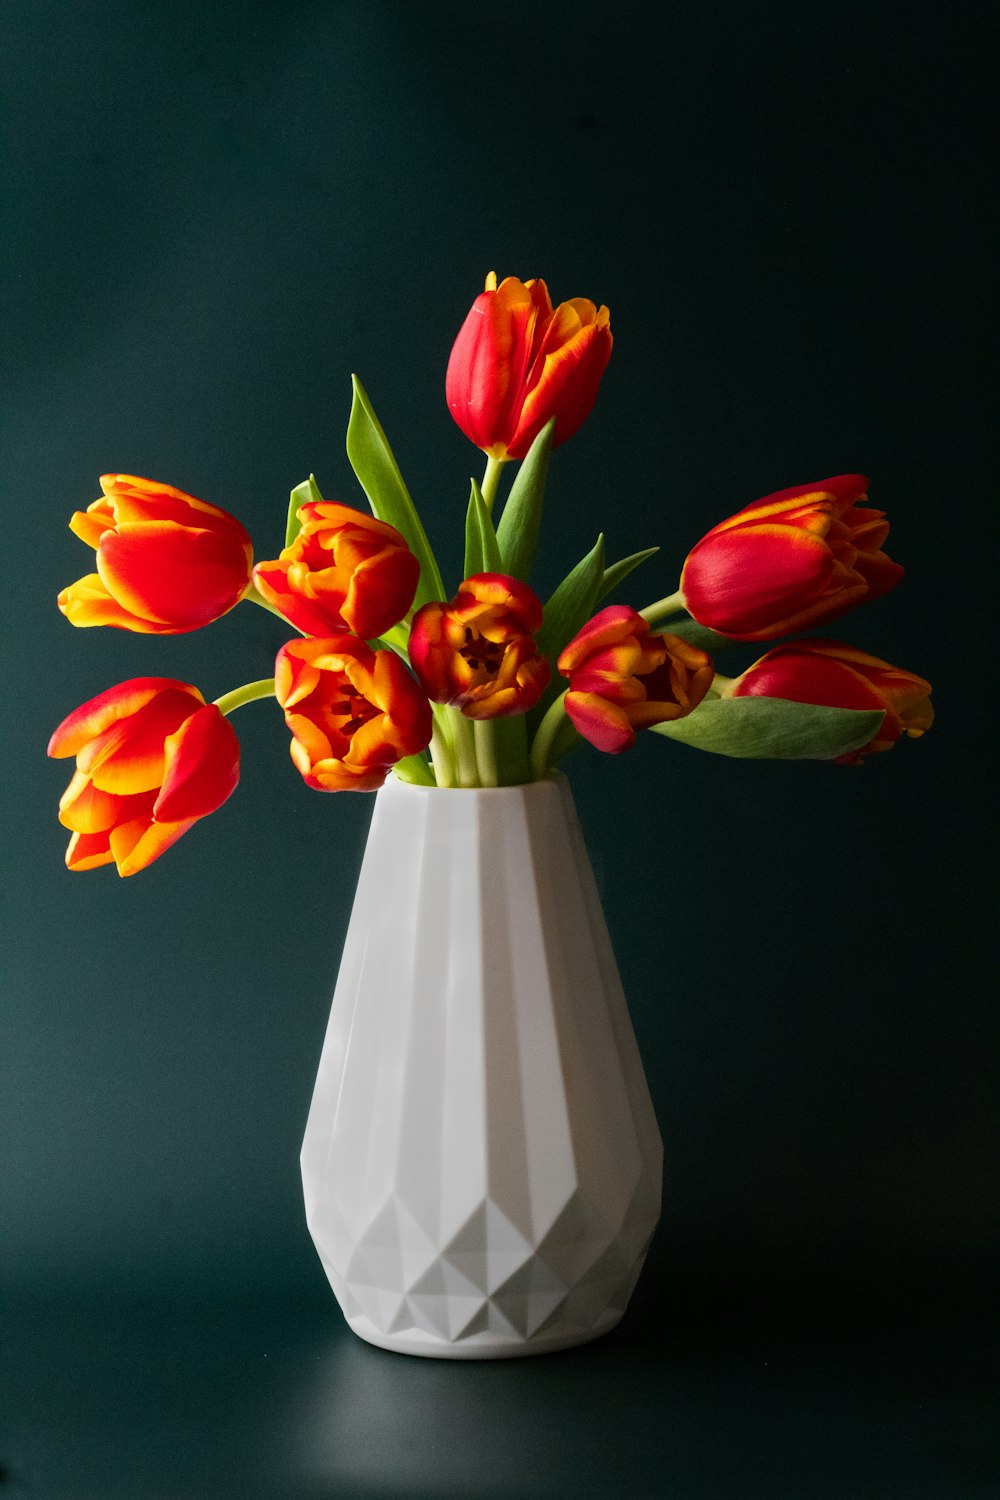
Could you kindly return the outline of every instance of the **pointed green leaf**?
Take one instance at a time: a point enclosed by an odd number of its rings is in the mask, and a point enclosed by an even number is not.
[[[549,660],[551,672],[549,684],[539,701],[528,716],[529,737],[533,737],[546,710],[566,685],[560,682],[556,666],[557,659],[563,648],[593,613],[604,577],[604,540],[602,532],[593,548],[558,586],[544,607],[543,624],[536,638],[539,650]]]
[[[685,616],[679,616],[676,620],[666,619],[657,622],[655,629],[656,633],[667,633],[674,634],[694,646],[709,653],[713,656],[724,650],[747,644],[722,635]]]
[[[523,581],[527,581],[538,540],[555,418],[552,418],[536,437],[518,471],[503,510],[497,530],[502,560],[502,571]]]
[[[752,696],[707,700],[683,719],[653,726],[653,732],[705,751],[737,758],[830,760],[864,746],[874,737],[885,715],[879,710],[854,710],[813,705],[766,697]]]
[[[657,553],[660,549],[656,546],[633,554],[606,569],[604,575],[598,599],[603,599],[609,594],[640,564]]]
[[[504,572],[501,554],[492,520],[485,504],[480,487],[472,478],[470,498],[466,521],[464,577],[483,572]]]
[[[394,526],[403,536],[422,565],[415,601],[417,607],[430,600],[439,600],[445,597],[440,573],[428,539],[381,426],[359,379],[352,377],[354,395],[347,435],[347,453],[353,469],[367,496],[373,512],[378,518]]]
[[[302,524],[298,513],[301,506],[307,503],[323,500],[314,476],[311,473],[308,479],[298,485],[291,491],[286,524],[285,547],[290,547],[299,533]]]

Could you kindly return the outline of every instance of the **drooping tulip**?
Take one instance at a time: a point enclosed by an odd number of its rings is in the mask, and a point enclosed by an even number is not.
[[[768,639],[836,618],[857,605],[888,592],[900,581],[904,570],[881,550],[890,529],[882,511],[867,508],[867,479],[860,475],[842,475],[811,485],[794,487],[762,498],[711,529],[688,554],[681,577],[681,589],[687,609],[698,622],[732,638],[751,641]]]
[[[275,665],[275,693],[292,734],[291,757],[309,787],[325,791],[371,791],[380,788],[395,762],[424,750],[431,740],[432,716],[429,701],[398,656],[390,650],[372,650],[364,640],[346,633],[326,638],[312,637],[289,642],[279,651]]]
[[[278,560],[258,562],[253,575],[257,590],[298,629],[312,635],[327,636],[347,630],[366,638],[376,638],[403,618],[412,604],[420,573],[420,564],[397,529],[373,516],[336,502],[309,502],[301,507],[302,526],[293,543],[282,551]]]
[[[641,615],[627,606],[608,606],[586,624],[560,654],[557,666],[570,683],[565,699],[565,711],[579,733],[599,749],[616,755],[632,747],[637,730],[686,716],[704,699],[714,675],[710,656],[674,634],[653,632]]]
[[[843,643],[819,639],[807,639],[786,643],[769,651],[724,690],[724,697],[762,696],[818,705],[856,709],[883,709],[886,715],[875,737],[868,744],[837,759],[840,764],[857,764],[868,755],[889,750],[902,736],[919,737],[932,725],[934,714],[930,700],[931,686],[925,679]]]
[[[430,700],[458,707],[466,717],[483,720],[527,712],[536,703],[549,682],[549,663],[538,651],[535,635],[542,623],[542,604],[530,587],[508,575],[482,572],[466,579],[450,603],[433,602],[422,607],[415,615],[409,641],[409,659]]]
[[[173,679],[146,677],[124,681],[80,706],[62,722],[51,737],[47,753],[56,758],[76,756],[76,771],[60,803],[60,821],[73,832],[65,859],[70,870],[88,870],[114,861],[122,877],[146,868],[200,819],[223,805],[239,781],[239,745],[232,727],[214,704],[207,704],[196,686]]]
[[[466,436],[493,458],[523,459],[540,430],[554,417],[553,447],[563,443],[575,433],[591,411],[612,347],[608,308],[579,297],[553,307],[545,282],[507,277],[498,285],[495,273],[489,273],[484,292],[477,297],[455,341],[447,368],[446,395],[450,412]]]
[[[111,474],[101,477],[102,497],[70,519],[71,530],[96,551],[97,572],[84,576],[60,592],[57,605],[73,625],[84,627],[104,625],[141,633],[174,634],[200,629],[229,611],[242,597],[251,581],[252,543],[243,526],[230,514],[167,485],[129,475]]]

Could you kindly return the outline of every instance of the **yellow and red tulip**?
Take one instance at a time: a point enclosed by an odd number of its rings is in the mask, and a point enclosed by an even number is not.
[[[81,705],[62,722],[51,737],[47,753],[56,758],[76,756],[76,771],[60,803],[60,820],[72,833],[65,860],[71,870],[88,870],[114,861],[122,877],[146,868],[202,817],[222,806],[239,781],[239,746],[234,730],[215,705],[207,704],[197,687],[174,679],[147,677],[127,680]]]
[[[310,635],[329,636],[346,630],[366,638],[378,637],[402,619],[411,606],[419,579],[420,564],[400,533],[387,523],[341,503],[320,501],[301,506],[302,527],[292,544],[284,549],[277,560],[257,563],[253,576],[258,591],[298,629]]]
[[[674,635],[653,633],[644,618],[628,606],[608,606],[587,623],[559,655],[558,670],[571,681],[565,699],[565,711],[579,733],[599,749],[616,755],[632,747],[637,730],[686,716],[704,699],[714,676],[709,655]]]
[[[447,368],[446,395],[451,414],[467,437],[494,459],[523,458],[541,429],[554,417],[553,447],[563,443],[575,433],[591,411],[612,347],[608,308],[578,297],[553,308],[545,282],[507,277],[498,285],[494,272],[489,274],[484,292],[477,297],[456,339]]]
[[[398,656],[388,650],[374,650],[361,638],[345,633],[325,638],[309,638],[288,642],[278,654],[275,666],[275,693],[293,737],[290,756],[309,787],[324,791],[371,791],[379,789],[395,762],[424,750],[431,740],[432,718],[429,702]]]
[[[866,507],[868,479],[859,475],[845,475],[777,492],[753,503],[709,531],[688,554],[681,577],[681,589],[687,609],[698,622],[735,639],[753,641],[768,639],[836,618],[858,604],[886,593],[900,581],[904,571],[881,550],[890,528],[882,512]]]
[[[97,572],[85,576],[60,592],[57,605],[73,625],[84,627],[104,625],[141,633],[174,634],[200,629],[229,611],[242,597],[250,582],[253,546],[243,526],[230,514],[167,485],[129,475],[109,474],[100,479],[103,496],[70,520],[72,532],[96,550]]]
[[[466,579],[450,603],[431,602],[416,613],[410,635],[409,654],[411,663],[430,700],[457,706],[466,717],[483,720],[527,712],[538,700],[550,680],[549,662],[539,654],[534,636],[542,624],[542,603],[527,584],[502,573],[479,573]]]
[[[857,764],[867,755],[890,749],[902,736],[919,737],[931,726],[934,714],[930,699],[931,685],[921,677],[847,645],[819,638],[786,643],[768,652],[724,690],[724,697],[762,696],[825,706],[855,709],[883,709],[886,715],[875,738],[859,749],[836,759],[841,764]]]

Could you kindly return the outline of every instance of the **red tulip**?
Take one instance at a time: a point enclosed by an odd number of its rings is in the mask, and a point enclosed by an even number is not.
[[[223,805],[239,781],[239,745],[229,721],[190,684],[168,678],[132,678],[93,698],[71,713],[53,733],[47,752],[56,759],[76,755],[76,772],[60,803],[60,821],[73,831],[65,859],[71,870],[87,870],[115,861],[120,876],[129,876],[151,864],[201,818]]]
[[[599,749],[616,755],[633,746],[636,730],[686,716],[703,700],[714,677],[710,656],[672,634],[654,634],[642,616],[627,606],[608,606],[589,621],[559,655],[558,670],[571,681],[565,700],[566,713],[580,734]]]
[[[881,596],[898,584],[904,571],[881,550],[890,528],[882,512],[865,508],[867,480],[861,475],[843,475],[814,484],[780,491],[750,505],[712,529],[689,553],[682,572],[681,589],[689,612],[700,623],[738,640],[764,640],[838,617],[861,602]]]
[[[104,495],[83,512],[75,512],[69,524],[74,533],[96,550],[97,572],[84,576],[58,594],[58,606],[73,625],[84,627],[105,625],[142,633],[173,634],[194,630],[213,621],[230,610],[244,594],[251,580],[252,546],[247,532],[234,517],[173,487],[128,475],[103,475],[100,481]]]
[[[457,706],[467,718],[486,719],[523,713],[535,705],[549,681],[549,662],[539,654],[534,637],[542,622],[542,603],[527,585],[504,574],[482,573],[468,577],[450,603],[427,603],[415,616],[409,640],[409,658],[430,700]]]
[[[856,709],[883,709],[886,716],[874,739],[859,749],[836,759],[841,763],[856,764],[869,754],[889,750],[902,736],[919,737],[932,725],[934,714],[930,701],[931,685],[924,679],[842,643],[817,639],[807,639],[784,644],[769,651],[727,688],[724,697],[764,696],[811,704]]]
[[[449,409],[465,435],[493,458],[523,458],[541,429],[555,416],[553,447],[563,443],[575,433],[591,411],[612,347],[608,308],[577,297],[553,309],[545,281],[507,278],[498,285],[494,272],[489,274],[484,291],[475,301],[454,344],[447,369],[446,392]]]
[[[393,526],[338,502],[309,502],[300,509],[303,525],[292,545],[283,549],[278,560],[258,563],[253,574],[257,590],[297,628],[311,635],[327,636],[347,630],[366,638],[376,638],[402,620],[413,602],[421,566],[401,535]]]
[[[433,732],[430,704],[398,656],[388,650],[373,651],[364,640],[347,633],[331,637],[292,640],[279,651],[275,666],[275,693],[293,737],[290,756],[309,787],[325,791],[371,791],[380,787],[396,761],[425,749]]]

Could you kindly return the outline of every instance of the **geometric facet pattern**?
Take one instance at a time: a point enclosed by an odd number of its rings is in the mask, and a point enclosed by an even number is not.
[[[660,1213],[662,1147],[604,918],[567,782],[558,776],[528,786],[444,791],[389,780],[378,793],[303,1144],[302,1171],[308,1226],[343,1312],[354,1331],[371,1342],[402,1352],[452,1358],[504,1357],[566,1347],[608,1332],[624,1313]]]

